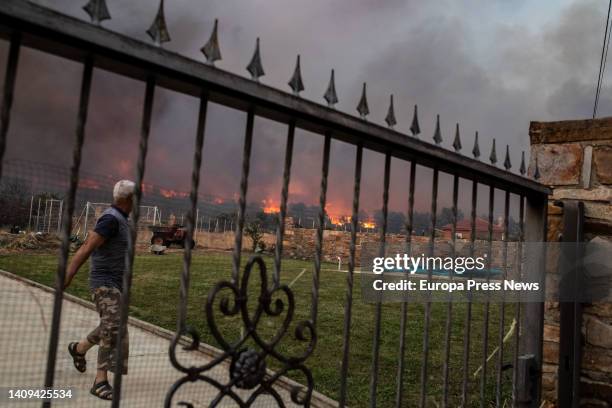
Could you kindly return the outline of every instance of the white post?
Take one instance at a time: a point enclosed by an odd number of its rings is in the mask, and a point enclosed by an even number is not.
[[[50,232],[51,220],[53,205],[53,201],[51,200],[52,201],[46,200],[50,203],[48,213],[46,224],[46,232],[48,233]]]
[[[339,256],[337,257],[338,261],[338,271],[341,271],[342,262],[342,258]]]
[[[63,213],[62,214],[63,206],[63,200],[60,201],[58,217],[57,233],[59,234],[61,231],[61,224]],[[71,232],[72,231],[68,231],[69,236]]]
[[[46,228],[47,215],[48,207],[48,201],[46,198],[45,203],[45,207],[43,217],[43,223],[41,232],[45,232]]]
[[[40,211],[41,203],[41,199],[39,196],[38,204],[36,220],[36,228],[35,226],[36,232],[38,232],[39,224]]]
[[[83,238],[84,240],[87,236],[88,230],[88,219],[90,202],[86,202],[85,214],[84,223],[83,234]]]
[[[193,240],[195,241],[197,238],[198,231],[199,213],[199,209],[196,209],[196,213],[194,229],[194,235]]]
[[[30,232],[31,230],[32,213],[33,207],[33,203],[34,197],[32,194],[31,198],[31,202],[30,206],[29,217],[27,231]]]

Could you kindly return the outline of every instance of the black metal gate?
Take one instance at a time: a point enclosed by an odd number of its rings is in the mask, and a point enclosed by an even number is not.
[[[291,392],[292,403],[310,407],[316,383],[308,366],[308,359],[318,343],[327,340],[317,335],[318,313],[326,199],[331,142],[339,140],[356,146],[351,226],[352,230],[344,310],[339,390],[332,397],[344,407],[350,394],[349,371],[354,278],[363,151],[368,149],[385,155],[380,242],[386,239],[391,160],[410,161],[409,196],[407,206],[406,243],[410,245],[413,228],[416,165],[431,169],[432,181],[430,247],[434,247],[440,173],[451,175],[453,182],[453,238],[455,234],[460,179],[470,180],[472,209],[470,218],[473,246],[476,235],[476,212],[478,185],[488,185],[488,243],[493,241],[495,189],[504,191],[504,228],[507,235],[510,194],[520,197],[520,242],[543,242],[546,238],[547,188],[525,177],[524,157],[519,175],[511,173],[509,155],[506,150],[505,170],[496,167],[497,158],[494,143],[490,157],[491,165],[479,161],[480,151],[476,134],[472,159],[458,153],[461,148],[458,126],[453,152],[443,150],[438,126],[433,144],[393,131],[396,120],[392,102],[387,115],[387,128],[365,121],[369,113],[365,84],[358,108],[360,119],[333,109],[337,101],[333,73],[325,97],[329,107],[300,98],[303,86],[298,65],[290,83],[293,95],[258,83],[262,70],[258,47],[248,68],[251,80],[214,68],[214,61],[220,57],[216,28],[204,51],[209,63],[201,63],[165,50],[158,45],[169,39],[163,15],[163,1],[149,33],[156,44],[146,44],[106,30],[98,25],[109,16],[104,0],[91,0],[86,7],[93,25],[21,0],[3,0],[0,4],[0,37],[10,42],[1,115],[0,140],[0,177],[7,138],[20,49],[29,47],[83,64],[80,99],[71,173],[64,211],[53,314],[50,331],[45,387],[53,387],[62,309],[63,289],[83,144],[85,139],[92,76],[96,70],[105,70],[144,82],[146,86],[141,127],[132,234],[121,314],[123,323],[127,323],[134,256],[135,225],[138,221],[155,90],[160,87],[199,98],[200,106],[191,182],[190,212],[187,218],[188,244],[193,237],[208,102],[213,102],[246,112],[247,120],[244,138],[237,220],[231,275],[212,289],[206,302],[205,313],[208,326],[223,352],[203,366],[183,366],[175,354],[185,335],[191,337],[187,350],[196,350],[199,344],[198,333],[186,324],[192,250],[189,244],[185,246],[176,334],[170,348],[169,357],[174,367],[184,374],[168,392],[165,407],[174,404],[173,395],[185,383],[204,381],[219,391],[209,406],[232,400],[239,406],[251,406],[260,394],[271,395],[279,406],[287,404],[273,387],[279,378],[294,370],[301,372],[306,381]],[[324,135],[324,148],[320,166],[320,192],[310,318],[294,323],[294,294],[289,287],[281,283],[284,227],[291,174],[294,136],[296,127]],[[255,116],[268,118],[287,125],[287,136],[280,209],[270,284],[267,277],[267,267],[262,257],[254,257],[245,264],[241,262],[254,123]],[[468,304],[462,333],[464,352],[461,361],[453,366],[449,354],[451,334],[452,306],[449,302],[444,340],[444,359],[441,389],[442,406],[449,406],[449,371],[456,366],[462,377],[460,395],[451,396],[453,401],[460,400],[463,406],[502,406],[503,337],[501,329],[498,338],[489,338],[489,303],[484,305],[482,360],[477,396],[470,395],[468,368],[472,335],[472,304]],[[519,328],[511,352],[513,356],[512,400],[515,407],[539,406],[539,369],[542,357],[543,303],[525,303],[514,309]],[[429,378],[431,303],[424,304],[424,324],[419,383],[419,401],[407,401],[403,394],[406,370],[408,305],[403,302],[400,313],[398,364],[394,406],[427,406],[431,390]],[[382,304],[374,305],[374,330],[372,342],[368,406],[376,406],[378,396]],[[229,343],[218,330],[217,314],[239,317],[244,325],[243,337],[236,343]],[[286,315],[276,335],[269,341],[258,334],[258,323],[263,316],[280,316]],[[275,347],[286,335],[306,344],[304,353],[298,356],[284,356]],[[254,312],[247,309],[249,278],[259,273],[261,283]],[[526,263],[522,272],[526,279],[543,282],[543,263]],[[223,384],[206,374],[223,361],[230,362],[230,376]],[[122,375],[114,377],[115,398],[112,407],[120,406],[122,391]],[[497,342],[499,349],[497,361],[491,365],[487,357],[490,342]],[[416,106],[411,129],[414,135],[420,134]],[[496,373],[491,398],[487,381],[490,369]],[[265,369],[268,360],[277,361],[273,375]],[[505,308],[500,307],[500,326],[504,325]],[[246,398],[238,389],[253,390]],[[121,368],[122,358],[120,349],[116,364]]]

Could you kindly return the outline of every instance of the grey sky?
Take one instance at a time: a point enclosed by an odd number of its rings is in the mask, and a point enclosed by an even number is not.
[[[252,54],[256,37],[260,37],[265,75],[261,82],[286,90],[297,53],[301,54],[305,88],[303,97],[321,102],[331,68],[335,68],[340,110],[354,114],[363,82],[367,82],[371,122],[383,123],[390,93],[394,93],[398,130],[407,133],[414,103],[418,103],[423,139],[431,140],[436,113],[441,115],[444,145],[450,147],[456,121],[460,123],[465,155],[470,153],[474,131],[479,130],[483,157],[488,157],[492,137],[497,138],[498,154],[502,161],[506,143],[510,145],[515,172],[518,167],[521,149],[528,151],[528,121],[586,118],[591,115],[607,2],[594,0],[482,1],[319,0],[303,1],[271,0],[229,1],[167,0],[166,15],[172,41],[164,47],[202,61],[199,49],[208,38],[214,19],[218,17],[223,58],[217,67],[246,76],[245,67]],[[16,119],[11,130],[21,136],[9,140],[8,158],[27,156],[32,160],[67,161],[69,154],[58,146],[72,140],[80,71],[80,66],[26,51],[16,97]],[[134,167],[128,156],[135,157],[143,85],[97,71],[92,95],[91,136],[86,145],[87,167],[102,173],[117,172],[118,160],[126,173]],[[149,181],[181,189],[188,185],[197,108],[196,100],[159,90],[156,101]],[[237,190],[239,166],[227,166],[229,157],[236,164],[241,154],[244,114],[212,106],[205,158],[208,174],[203,181],[206,192],[226,196]],[[251,197],[258,200],[279,194],[285,127],[258,120]],[[108,3],[113,19],[102,24],[109,29],[148,41],[145,33],[157,10],[157,0],[112,1]],[[294,199],[316,202],[320,161],[320,140],[311,136],[297,143]],[[350,201],[354,148],[344,145],[333,146],[332,185],[336,185],[330,199]],[[364,200],[366,207],[376,208],[379,197],[382,158],[372,153],[366,163],[364,182],[376,192]],[[87,17],[80,8],[84,0],[37,0],[41,4],[83,19]],[[606,81],[600,101],[600,116],[609,115],[612,106]],[[110,141],[125,146],[116,158],[103,157]],[[403,165],[396,165],[393,183],[397,182],[398,197],[405,193],[401,185]],[[42,90],[40,99],[35,102],[23,97],[24,93]],[[392,198],[392,206],[402,211],[404,198]],[[7,46],[0,44],[0,58],[5,59]],[[32,111],[38,119],[30,120]]]

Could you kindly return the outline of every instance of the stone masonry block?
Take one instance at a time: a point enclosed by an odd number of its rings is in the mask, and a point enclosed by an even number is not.
[[[612,384],[607,383],[603,382],[595,381],[590,380],[583,377],[581,380],[581,394],[604,401],[612,401]]]
[[[582,368],[588,370],[597,371],[603,373],[612,374],[612,352],[608,350],[597,347],[590,346],[587,344],[583,350],[583,357]]]
[[[551,364],[558,364],[559,348],[559,342],[543,341],[543,362]]]
[[[595,317],[589,317],[586,324],[586,334],[587,342],[593,345],[606,348],[612,348],[612,325]]]
[[[543,337],[545,341],[559,342],[559,338],[560,330],[558,325],[546,324],[545,322]]]
[[[596,201],[610,204],[612,201],[612,189],[604,186],[598,186],[598,187],[588,190],[577,188],[557,188],[553,190],[553,198],[556,200],[568,199],[573,200],[577,200]]]
[[[531,144],[554,143],[562,143],[582,141],[597,141],[602,140],[607,141],[612,140],[612,117],[600,118],[593,120],[569,120],[553,122],[531,122],[529,131]]]
[[[566,144],[532,145],[530,158],[529,175],[533,176],[535,169],[535,161],[537,156],[539,170],[541,177],[539,181],[544,184],[553,186],[560,185],[576,185],[580,182],[583,156],[582,145],[575,143],[568,143]]]
[[[604,184],[612,184],[612,146],[598,146],[594,148],[594,153],[593,160],[595,165],[595,169],[598,182]]]

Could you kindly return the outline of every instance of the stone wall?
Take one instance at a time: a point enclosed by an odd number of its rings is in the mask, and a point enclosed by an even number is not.
[[[553,193],[549,207],[548,240],[557,241],[562,228],[562,209],[552,205],[553,200],[582,200],[585,205],[585,234],[587,241],[597,237],[612,239],[612,118],[551,122],[532,122],[530,127],[531,153],[529,175],[534,176],[536,161],[542,183],[551,186]],[[612,303],[586,304],[583,310],[583,358],[581,372],[581,406],[607,408],[612,407]],[[557,388],[557,370],[559,343],[559,303],[548,303],[545,308],[543,387],[544,397],[552,407],[556,405]],[[551,268],[556,268],[555,260],[550,261]],[[548,270],[552,275],[556,270]]]
[[[316,230],[287,227],[285,234],[285,239],[283,243],[283,251],[285,255],[294,258],[307,260],[312,259],[315,254]],[[351,233],[344,231],[324,230],[322,257],[324,261],[336,262],[340,259],[345,268],[349,258]],[[372,232],[357,232],[355,257],[357,265],[360,265],[364,244],[380,242],[380,234]],[[428,254],[430,237],[426,236],[412,236],[411,242],[412,252],[415,256],[421,254]],[[441,237],[435,239],[435,256],[446,256],[451,254],[451,240]],[[492,245],[492,267],[501,267],[503,262],[503,241],[494,241]],[[406,234],[387,234],[386,243],[397,248],[406,244]],[[508,266],[512,266],[513,257],[516,252],[515,242],[508,242]],[[465,250],[469,248],[470,240],[457,239],[456,248],[464,248],[463,253],[467,254]],[[484,250],[487,246],[486,241],[478,240],[475,245],[477,249]],[[369,247],[368,251],[372,251],[374,247]]]
[[[316,229],[296,228],[289,221],[285,228],[285,234],[283,242],[283,256],[295,259],[313,260],[316,252]],[[328,262],[337,263],[340,257],[342,267],[346,270],[349,258],[351,234],[345,231],[324,230],[322,260]],[[235,237],[233,231],[225,232],[199,232],[196,238],[197,248],[229,251],[233,249]],[[372,232],[358,232],[356,243],[356,265],[360,266],[362,253],[365,244],[379,242],[381,234]],[[412,254],[416,255],[428,253],[430,237],[426,236],[412,236]],[[494,241],[492,245],[492,267],[498,268],[502,266],[504,245],[502,241]],[[450,254],[451,248],[451,240],[440,237],[435,240],[435,256],[446,256]],[[388,234],[386,238],[386,243],[397,247],[405,245],[406,238],[405,234]],[[276,241],[275,234],[265,233],[263,237],[268,252],[272,254]],[[514,263],[514,255],[516,251],[516,242],[508,242],[508,250],[507,263],[508,267],[512,267]],[[465,254],[470,244],[469,240],[457,239],[456,244],[458,253]],[[244,250],[250,250],[252,246],[251,239],[245,235],[243,239],[243,246]],[[487,248],[487,242],[483,240],[477,240],[475,245],[478,251]]]

